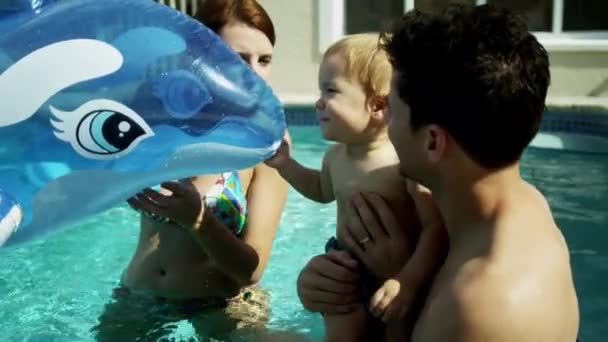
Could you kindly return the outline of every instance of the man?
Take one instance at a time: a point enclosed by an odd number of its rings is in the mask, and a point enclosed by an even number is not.
[[[449,252],[431,287],[412,334],[412,341],[419,342],[503,342],[574,342],[578,333],[579,323],[578,302],[573,282],[568,249],[543,196],[520,176],[520,157],[538,130],[550,79],[547,53],[529,32],[523,19],[507,11],[489,6],[459,6],[451,7],[442,14],[428,15],[415,11],[405,14],[390,33],[384,35],[381,44],[391,57],[394,69],[389,102],[390,121],[389,134],[399,156],[403,175],[430,189],[449,236]],[[347,310],[352,306],[354,274],[353,262],[345,253],[314,257],[303,271],[298,282],[298,290],[304,306],[313,311]],[[366,252],[357,255],[365,264]]]

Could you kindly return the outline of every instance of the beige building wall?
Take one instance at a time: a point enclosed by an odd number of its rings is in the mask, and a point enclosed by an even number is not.
[[[318,93],[317,86],[317,73],[320,61],[320,56],[318,50],[318,27],[317,0],[259,0],[273,19],[277,33],[277,39],[271,83],[277,93],[287,104],[294,103],[312,103]],[[552,78],[549,96],[554,98],[559,97],[608,96],[608,51],[560,51],[549,48]]]
[[[308,102],[318,94],[317,79],[317,74],[321,58],[318,53],[317,22],[317,0],[259,0],[274,21],[277,39],[273,63],[272,77],[270,82],[279,96],[287,102]]]
[[[549,51],[551,67],[552,82],[549,96],[554,97],[565,96],[569,97],[574,96],[597,96],[608,97],[608,51]]]

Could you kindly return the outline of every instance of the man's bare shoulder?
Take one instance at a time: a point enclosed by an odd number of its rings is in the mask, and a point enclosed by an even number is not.
[[[528,341],[515,338],[516,336],[511,328],[504,328],[512,325],[513,319],[517,314],[510,297],[508,288],[504,282],[504,277],[494,273],[491,267],[479,262],[472,262],[458,276],[439,288],[434,289],[431,293],[414,332],[413,342],[447,341],[460,342],[481,342],[490,340],[494,342],[511,341]]]
[[[477,234],[480,239],[470,238],[464,253],[453,251],[438,276],[416,328],[414,341],[420,342],[431,341],[519,341],[524,342],[531,341],[575,342],[578,329],[578,305],[570,268],[568,251],[562,235],[551,218],[550,211],[541,197],[533,194],[530,201],[520,198],[516,198],[520,206],[510,206],[502,219],[496,221],[493,229],[486,229]]]

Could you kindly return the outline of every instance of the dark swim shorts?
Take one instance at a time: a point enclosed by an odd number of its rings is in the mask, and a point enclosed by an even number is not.
[[[334,236],[328,239],[325,245],[325,251],[326,253],[332,250],[341,251],[346,251],[352,258],[356,260],[359,266],[359,271],[362,278],[362,295],[363,299],[367,307],[367,304],[375,292],[379,287],[378,281],[367,269],[358,257],[346,249]]]

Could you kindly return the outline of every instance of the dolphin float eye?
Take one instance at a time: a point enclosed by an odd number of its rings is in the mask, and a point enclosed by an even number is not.
[[[61,111],[51,106],[50,110],[55,117],[50,120],[56,130],[55,135],[60,139],[70,143],[76,152],[87,158],[94,159],[114,159],[129,153],[144,139],[154,135],[151,129],[139,115],[123,104],[111,100],[100,99],[87,102],[72,112]]]
[[[79,145],[90,153],[105,154],[113,154],[125,150],[139,137],[145,134],[145,131],[126,115],[118,112],[105,110],[88,113],[79,123],[76,131],[76,135]]]
[[[195,115],[205,106],[213,101],[211,94],[203,82],[191,73],[183,70],[178,70],[160,76],[154,80],[154,93],[161,101],[166,111],[173,117],[179,119],[188,119]]]

